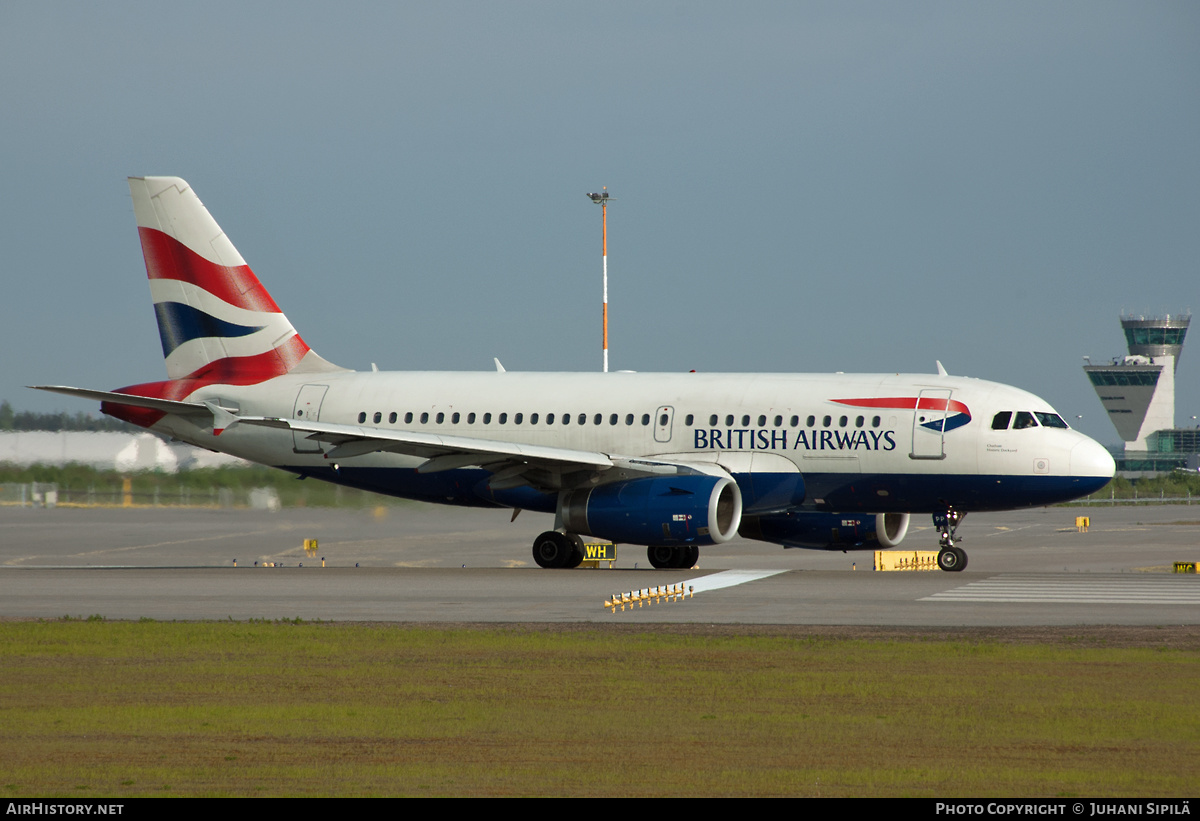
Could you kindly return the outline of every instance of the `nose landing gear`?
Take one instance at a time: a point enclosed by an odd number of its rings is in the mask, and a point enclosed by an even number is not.
[[[933,522],[940,535],[939,543],[940,549],[937,560],[940,569],[944,571],[961,571],[966,568],[968,559],[965,551],[956,546],[955,540],[958,527],[966,513],[958,511],[951,507],[944,513],[933,513]]]

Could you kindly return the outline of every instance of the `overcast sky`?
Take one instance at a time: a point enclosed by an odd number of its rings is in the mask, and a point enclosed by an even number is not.
[[[490,369],[495,355],[512,371],[600,369],[600,211],[583,194],[609,186],[610,367],[635,370],[933,372],[939,358],[950,372],[1014,384],[1046,397],[1070,421],[1107,444],[1118,440],[1080,365],[1125,353],[1118,315],[1200,309],[1200,4],[1193,2],[791,2],[65,3],[4,0],[0,4],[1,247],[6,265],[0,311],[0,397],[23,409],[97,411],[97,405],[23,389],[23,384],[56,383],[107,389],[165,377],[125,176],[178,175],[188,180],[309,344],[334,363],[360,369]],[[1196,329],[1177,373],[1177,424],[1200,412],[1200,334]]]

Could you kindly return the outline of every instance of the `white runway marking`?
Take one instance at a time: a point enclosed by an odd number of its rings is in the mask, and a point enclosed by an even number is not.
[[[920,601],[948,601],[1038,603],[1054,603],[1169,604],[1200,605],[1200,581],[1195,577],[1173,576],[1092,575],[1073,577],[1012,574],[995,577],[925,597]]]
[[[696,592],[700,592],[730,587],[788,572],[787,570],[729,570],[703,577],[691,582],[684,582],[685,586],[691,588]]]

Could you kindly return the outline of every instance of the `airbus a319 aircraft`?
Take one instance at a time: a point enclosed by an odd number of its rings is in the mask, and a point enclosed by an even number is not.
[[[1041,506],[1081,497],[1102,488],[1114,474],[1114,461],[1104,448],[1068,426],[1047,402],[1018,388],[939,372],[931,375],[540,373],[496,372],[356,372],[329,363],[306,344],[186,182],[173,176],[129,179],[168,378],[109,391],[42,385],[45,390],[102,401],[102,412],[179,440],[309,477],[386,494],[440,503],[552,513],[555,523],[533,543],[533,557],[541,567],[577,567],[583,559],[583,536],[647,547],[649,562],[660,569],[692,567],[702,546],[727,542],[738,535],[791,547],[847,550],[897,547],[907,533],[911,514],[932,514],[941,542],[937,561],[943,570],[962,570],[968,562],[955,533],[966,512]]]

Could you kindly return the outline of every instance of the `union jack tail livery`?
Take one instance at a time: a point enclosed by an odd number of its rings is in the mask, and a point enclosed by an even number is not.
[[[208,383],[253,384],[296,370],[314,372],[342,370],[318,357],[303,340],[185,180],[174,177],[137,177],[128,179],[169,379]]]

